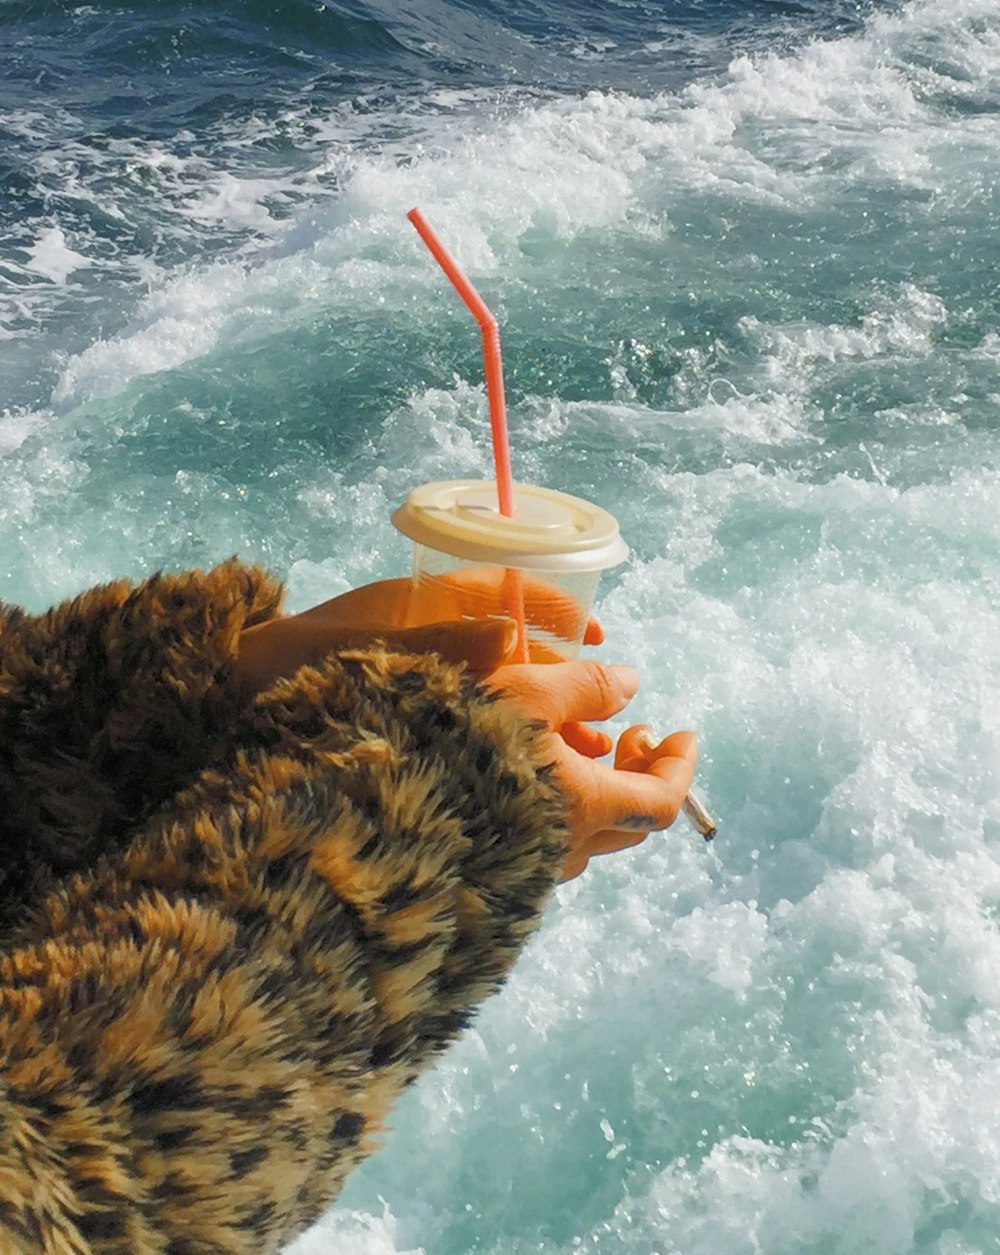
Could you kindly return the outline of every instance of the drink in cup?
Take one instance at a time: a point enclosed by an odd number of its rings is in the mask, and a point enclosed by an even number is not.
[[[513,515],[500,513],[495,483],[455,479],[416,488],[393,516],[394,525],[413,542],[413,608],[410,623],[428,623],[456,617],[509,617],[517,624],[519,657],[533,661],[558,661],[575,658],[581,646],[601,572],[622,562],[629,552],[613,515],[588,501],[556,490],[515,484]]]

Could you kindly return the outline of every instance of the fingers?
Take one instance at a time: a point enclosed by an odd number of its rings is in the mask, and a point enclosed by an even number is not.
[[[595,834],[582,846],[571,850],[564,859],[561,877],[562,884],[577,877],[585,870],[591,858],[619,852],[643,843],[648,837],[650,833],[632,834],[608,831]]]
[[[677,817],[693,779],[697,754],[696,739],[692,733],[676,733],[657,748],[663,752],[643,770],[615,769],[565,751],[560,760],[559,769],[573,803],[571,826],[584,842],[594,833],[608,831],[643,834],[670,826]]]
[[[694,733],[678,731],[654,746],[647,727],[639,726],[629,729],[618,742],[615,769],[584,759],[566,748],[560,757],[559,773],[571,799],[570,845],[562,870],[564,880],[572,879],[584,870],[590,858],[617,852],[641,844],[653,830],[668,827],[676,818],[689,791],[698,751]]]
[[[506,667],[491,680],[498,690],[516,700],[529,716],[542,720],[554,729],[568,722],[605,720],[620,712],[639,689],[638,674],[630,667],[610,666],[593,661],[575,661],[540,665],[527,664]]]
[[[640,833],[624,833],[611,830],[607,830],[595,834],[588,841],[584,849],[588,858],[598,857],[614,853],[640,845],[650,836],[650,832]]]
[[[689,730],[681,730],[670,734],[658,743],[654,743],[651,739],[646,741],[644,746],[640,738],[639,743],[647,762],[654,764],[665,757],[681,757],[690,759],[693,771],[697,763],[698,752],[696,734]]]
[[[614,766],[616,770],[631,771],[645,771],[650,761],[644,752],[651,744],[651,730],[648,725],[636,725],[626,730],[620,737],[615,750]]]
[[[295,616],[316,629],[390,627],[423,625],[467,618],[485,619],[506,613],[516,618],[516,607],[510,604],[511,591],[505,582],[506,571],[491,567],[464,569],[428,579],[416,586],[407,578],[378,581],[346,592]],[[579,633],[583,609],[572,596],[542,579],[518,571],[518,581],[529,620],[561,639],[575,639]],[[591,617],[583,630],[583,643],[597,646],[605,641],[602,627]]]
[[[502,666],[512,654],[516,640],[516,627],[508,620],[499,619],[430,624],[406,629],[378,623],[361,626],[332,624],[324,617],[309,613],[265,623],[242,633],[237,667],[238,681],[252,691],[259,691],[280,677],[291,677],[302,665],[319,663],[324,657],[341,650],[370,648],[380,642],[391,648],[413,653],[436,653],[446,662],[468,665],[477,674],[486,675]]]
[[[438,654],[444,661],[457,664],[464,663],[474,672],[485,675],[497,670],[510,658],[516,644],[517,631],[514,622],[504,619],[487,619],[430,624],[408,629],[395,629],[381,633],[380,638],[388,644],[409,652]]]
[[[570,748],[588,758],[597,758],[609,753],[613,745],[613,739],[606,733],[581,722],[571,721],[562,725],[559,731],[562,738]]]
[[[501,608],[513,612],[512,597],[522,600],[524,612],[529,622],[546,632],[563,639],[578,640],[585,632],[585,608],[568,592],[540,576],[522,570],[484,567],[452,572],[440,578],[440,584],[449,586],[463,612],[472,614],[495,613]]]
[[[465,663],[474,673],[487,674],[502,666],[511,655],[516,641],[516,626],[508,620],[492,619],[471,621],[435,623],[409,628],[401,628],[375,624],[368,626],[328,630],[317,643],[321,645],[324,653],[351,648],[366,648],[380,642],[392,649],[413,653],[436,653],[443,661],[455,664]]]
[[[605,636],[602,626],[596,619],[590,618],[587,623],[583,638],[583,644],[593,646],[604,644]]]
[[[597,645],[604,641],[603,631],[594,619],[585,620],[585,606],[568,592],[540,576],[518,569],[484,566],[463,568],[438,576],[426,576],[419,585],[411,589],[405,621],[412,624],[466,616],[478,618],[505,613],[516,619],[520,609],[533,627],[563,640],[583,639],[586,644]]]
[[[561,883],[565,883],[577,877],[586,869],[589,859],[587,855],[581,851],[570,850],[564,858],[560,879]]]

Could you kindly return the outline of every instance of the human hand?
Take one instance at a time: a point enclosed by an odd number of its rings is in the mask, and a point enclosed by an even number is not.
[[[505,603],[505,569],[491,566],[464,567],[440,576],[427,576],[417,585],[409,578],[378,581],[352,590],[303,613],[309,617],[328,626],[378,626],[400,628],[472,619],[490,619]],[[570,594],[530,572],[519,572],[519,582],[526,616],[531,623],[562,640],[582,639],[586,645],[600,645],[605,634],[593,618],[583,621],[584,609]]]
[[[675,821],[692,783],[697,755],[696,737],[691,731],[676,732],[655,746],[645,725],[632,727],[619,738],[613,767],[594,761],[611,743],[607,735],[588,727],[585,721],[606,719],[621,711],[638,689],[638,675],[630,668],[581,661],[555,664],[504,666],[486,682],[501,695],[511,698],[526,716],[542,721],[550,729],[550,745],[558,779],[569,799],[569,845],[563,868],[563,880],[572,879],[584,870],[590,858],[628,848],[644,841],[651,831],[667,828]],[[574,729],[573,735],[566,736],[566,727]]]
[[[502,580],[503,570],[475,568],[439,578],[431,591],[426,586],[416,589],[409,578],[378,581],[350,591],[295,615],[272,619],[242,632],[235,667],[236,682],[249,692],[258,692],[281,677],[290,677],[303,665],[314,663],[340,649],[369,647],[378,640],[406,652],[432,652],[453,663],[464,663],[475,673],[488,674],[513,656],[517,633],[512,619],[484,616],[483,608],[496,593],[493,584]],[[580,612],[577,602],[541,581],[528,577],[525,596],[544,599],[553,629],[566,629]],[[598,645],[605,639],[599,624],[591,618],[584,629],[584,642]]]
[[[562,660],[555,650],[545,650],[540,639],[548,636],[556,641],[602,644],[604,633],[594,619],[587,617],[587,607],[565,589],[539,573],[486,565],[461,567],[438,576],[423,572],[418,584],[409,586],[406,596],[405,621],[409,624],[426,623],[442,619],[487,618],[501,613],[516,618],[522,614],[530,628],[532,661],[554,662]],[[552,656],[535,656],[547,653]]]
[[[316,664],[329,654],[346,649],[369,648],[377,642],[408,653],[436,653],[446,662],[466,664],[473,672],[484,674],[494,670],[513,654],[516,643],[516,626],[512,621],[501,619],[435,623],[408,628],[379,624],[341,624],[316,613],[319,607],[299,615],[273,619],[241,632],[238,656],[234,665],[235,681],[247,692],[258,693],[280,678],[292,677],[303,665]]]

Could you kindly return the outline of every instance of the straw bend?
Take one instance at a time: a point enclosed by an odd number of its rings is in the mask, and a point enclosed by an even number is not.
[[[499,508],[502,515],[511,517],[514,513],[513,485],[504,389],[499,327],[498,322],[474,287],[448,252],[419,209],[413,207],[407,216],[473,316],[481,331],[486,389],[489,406]]]
[[[436,260],[442,268],[481,328],[498,331],[498,323],[483,299],[447,251],[435,232],[419,209],[413,208],[408,212],[407,216]]]

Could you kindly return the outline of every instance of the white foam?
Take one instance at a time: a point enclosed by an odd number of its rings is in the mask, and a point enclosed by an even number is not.
[[[350,1250],[353,1255],[425,1255],[424,1247],[411,1247],[399,1244],[396,1221],[387,1210],[380,1218],[368,1214],[344,1212],[334,1216],[322,1230],[314,1229],[287,1248],[286,1255],[329,1255],[332,1241],[337,1249]]]
[[[766,327],[753,315],[742,322],[748,336],[773,362],[772,369],[779,373],[797,375],[812,361],[836,362],[854,358],[863,360],[893,354],[926,356],[932,349],[934,332],[947,321],[948,309],[941,297],[907,282],[893,295],[880,294],[857,326],[800,324]]]
[[[253,230],[257,232],[277,234],[280,228],[269,207],[268,201],[285,200],[286,179],[237,177],[227,172],[218,172],[196,191],[182,199],[181,206],[186,215],[194,222],[209,225],[221,224],[229,231]]]
[[[631,718],[699,726],[707,752],[701,775],[722,826],[714,852],[681,827],[568,886],[502,995],[405,1104],[380,1164],[350,1187],[345,1207],[358,1209],[375,1182],[406,1231],[430,1249],[464,1171],[489,1171],[527,1201],[538,1174],[587,1171],[588,1153],[598,1154],[619,1185],[612,1207],[540,1242],[543,1250],[677,1251],[690,1255],[803,1252],[837,1239],[856,1249],[908,1253],[937,1200],[992,1199],[998,1187],[992,1098],[1000,1037],[1000,936],[983,906],[1000,900],[1000,864],[983,834],[999,831],[1000,663],[992,603],[998,571],[983,588],[960,571],[929,572],[949,538],[997,548],[998,524],[990,503],[1000,481],[973,475],[909,490],[845,479],[813,486],[743,467],[702,476],[664,477],[674,503],[643,501],[645,516],[670,521],[657,559],[638,564],[600,608],[612,651],[625,648],[647,677]],[[516,1250],[519,1230],[502,1191],[476,1193],[484,1250]],[[784,516],[792,535],[820,523],[811,543],[790,549],[773,523]],[[432,1144],[441,1159],[433,1182],[420,1172],[420,1148]],[[757,536],[770,537],[774,561],[756,566]],[[753,557],[756,578],[741,586],[740,562]],[[701,586],[718,559],[719,593]],[[666,1153],[668,1164],[649,1175],[640,1165]],[[922,532],[919,548],[907,541],[907,524]],[[861,579],[848,572],[874,560]]]
[[[312,266],[306,258],[257,269],[226,262],[174,279],[141,304],[130,332],[96,342],[66,365],[53,392],[52,402],[59,410],[119,392],[134,379],[164,371],[206,354],[223,342],[236,342],[246,335],[258,335],[271,318],[286,323],[325,290],[326,275]]]
[[[776,390],[767,385],[755,393],[744,393],[719,376],[709,385],[710,397],[702,403],[676,410],[655,410],[637,403],[627,405],[590,402],[555,402],[533,398],[526,404],[529,412],[544,405],[549,411],[550,431],[553,412],[559,412],[562,429],[581,434],[591,428],[604,434],[605,438],[619,432],[623,440],[648,440],[668,442],[670,434],[681,432],[716,433],[728,443],[734,439],[748,439],[763,445],[779,445],[808,438],[813,416],[803,398],[794,394],[802,389]]]
[[[0,453],[9,453],[19,448],[35,427],[37,416],[27,412],[17,412],[5,411],[0,414]]]
[[[794,56],[736,60],[725,81],[644,99],[594,92],[579,100],[555,101],[506,116],[489,129],[462,127],[452,119],[420,119],[427,135],[414,160],[400,166],[392,150],[386,156],[338,157],[342,190],[332,214],[310,208],[267,255],[184,274],[141,303],[131,329],[70,361],[54,395],[60,407],[111,393],[138,376],[192,360],[248,330],[287,325],[298,316],[288,294],[301,291],[304,309],[324,300],[340,307],[369,306],[390,291],[440,292],[440,283],[402,219],[408,207],[419,203],[472,273],[482,276],[519,268],[522,238],[535,231],[562,241],[595,231],[604,237],[667,237],[675,195],[705,190],[724,201],[797,209],[835,197],[847,181],[880,177],[921,187],[931,179],[940,198],[959,193],[965,173],[956,160],[976,128],[975,119],[943,123],[920,89],[919,72],[907,58],[911,31],[962,34],[957,78],[982,84],[992,64],[992,36],[978,28],[979,0],[967,0],[944,17],[920,6],[876,18],[859,37],[815,43]],[[312,169],[286,182],[207,171],[203,160],[160,156],[180,181],[176,201],[187,220],[275,237],[279,229],[267,205],[299,184],[317,191],[333,159],[325,153]],[[883,325],[876,306],[861,326],[786,330],[798,353],[837,358],[924,346],[938,312],[933,294],[908,285]],[[754,425],[758,418],[729,413],[725,419]],[[432,137],[437,124],[443,152],[436,156]],[[788,416],[791,429],[802,428],[801,415]],[[349,125],[339,110],[330,126]],[[62,252],[61,275],[74,259]]]
[[[704,971],[704,977],[735,995],[737,1001],[745,1001],[757,975],[757,962],[767,944],[768,926],[766,917],[757,911],[755,903],[731,903],[708,912],[698,908],[674,924],[665,940],[667,951],[676,950]]]
[[[57,224],[41,232],[29,251],[29,258],[27,268],[58,284],[65,283],[70,274],[78,270],[89,267],[91,263],[89,259],[69,247],[64,232]]]

